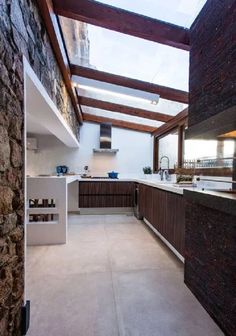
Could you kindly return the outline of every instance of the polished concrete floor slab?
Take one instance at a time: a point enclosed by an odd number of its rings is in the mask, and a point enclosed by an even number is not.
[[[68,244],[64,245],[32,247],[27,247],[26,282],[26,298],[31,300],[31,326],[27,335],[32,336],[199,336],[219,336],[223,334],[197,300],[183,283],[183,265],[143,223],[132,216],[120,215],[85,215],[81,216],[71,215],[69,219],[69,229]]]

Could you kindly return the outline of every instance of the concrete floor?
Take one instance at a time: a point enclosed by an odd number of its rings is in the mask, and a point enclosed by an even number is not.
[[[31,325],[28,336],[154,336],[219,336],[223,334],[199,303],[183,283],[183,266],[172,254],[147,228],[143,223],[132,216],[118,215],[84,216],[72,215],[69,220],[69,241],[67,245],[36,247],[28,247],[27,270],[27,298],[31,300]]]

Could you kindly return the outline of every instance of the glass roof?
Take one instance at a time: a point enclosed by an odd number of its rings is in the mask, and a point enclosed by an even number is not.
[[[189,53],[186,51],[127,35],[116,32],[88,24],[84,24],[67,18],[60,18],[63,34],[69,57],[70,63],[74,64],[87,66],[99,70],[136,79],[182,90],[188,91],[189,59]],[[83,32],[79,31],[79,27],[83,27]]]
[[[158,121],[152,120],[147,119],[133,116],[130,116],[125,114],[107,111],[101,110],[101,109],[84,106],[82,105],[81,107],[83,112],[86,113],[94,115],[99,116],[125,121],[139,124],[144,125],[155,127],[157,128],[161,126],[163,123]]]
[[[189,71],[189,52],[179,49],[131,36],[63,17],[59,17],[63,35],[70,63],[75,65],[84,66],[110,73],[182,90],[188,91]],[[156,94],[135,90],[76,76],[72,78],[76,86],[78,95],[95,99],[166,114],[174,116],[186,108],[186,104],[163,99]],[[192,23],[207,0],[145,0],[128,1],[124,0],[99,0],[101,2],[161,20],[189,28]],[[82,105],[82,110],[86,113],[157,127],[164,123],[156,121],[115,112],[107,111]]]
[[[189,28],[197,16],[207,0],[144,0],[96,0],[99,2],[117,7],[133,12],[164,21]]]

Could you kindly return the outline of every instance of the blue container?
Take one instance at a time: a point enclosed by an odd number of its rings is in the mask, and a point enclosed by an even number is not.
[[[118,175],[119,173],[112,171],[113,172],[108,172],[108,174],[109,178],[116,179],[118,178]]]
[[[56,167],[56,171],[58,175],[65,174],[68,172],[68,167],[63,165],[64,166],[58,166]]]

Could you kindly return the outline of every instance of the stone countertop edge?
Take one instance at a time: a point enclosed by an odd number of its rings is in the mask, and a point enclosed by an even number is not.
[[[236,216],[236,195],[213,191],[203,191],[199,189],[191,190],[184,189],[183,194],[186,199],[200,204],[209,208],[211,208],[231,215]]]

